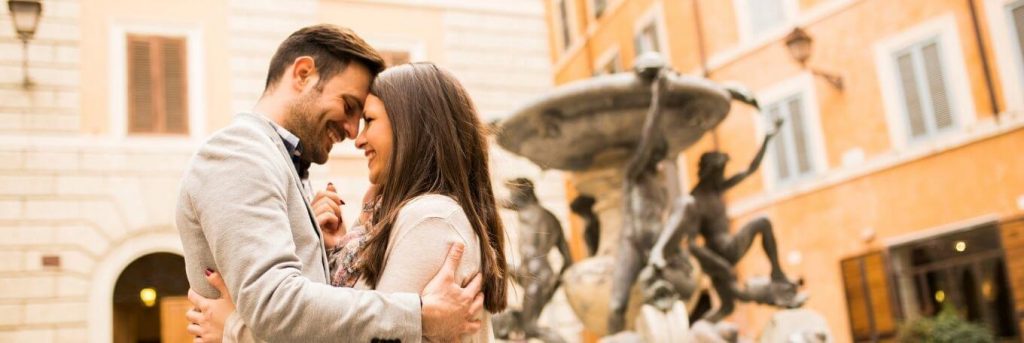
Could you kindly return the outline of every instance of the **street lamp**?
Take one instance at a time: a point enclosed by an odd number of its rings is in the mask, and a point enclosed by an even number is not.
[[[36,0],[8,0],[8,7],[11,14],[14,27],[19,39],[23,42],[23,66],[24,76],[23,87],[28,88],[33,85],[28,75],[28,41],[32,39],[37,29],[42,8],[40,1]]]
[[[786,37],[785,42],[791,56],[804,68],[810,70],[812,74],[822,77],[838,90],[843,90],[843,82],[842,77],[834,74],[821,71],[807,66],[806,64],[811,54],[813,40],[805,31],[797,27]]]

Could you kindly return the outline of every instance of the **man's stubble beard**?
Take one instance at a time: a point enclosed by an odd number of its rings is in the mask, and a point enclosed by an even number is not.
[[[302,95],[293,102],[289,108],[289,112],[284,124],[286,130],[287,130],[299,138],[302,149],[301,159],[311,163],[324,164],[327,160],[329,147],[323,147],[326,136],[326,128],[320,123],[323,113],[315,106],[319,93],[318,91],[313,91],[306,94]]]

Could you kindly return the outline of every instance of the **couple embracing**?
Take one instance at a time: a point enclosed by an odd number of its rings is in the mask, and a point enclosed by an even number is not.
[[[190,285],[189,331],[197,342],[346,342],[493,341],[489,315],[505,309],[508,273],[505,255],[505,233],[498,214],[490,180],[487,143],[483,127],[468,93],[450,73],[431,63],[404,64],[385,70],[382,56],[350,30],[331,25],[316,25],[295,31],[279,47],[271,61],[263,94],[251,113],[242,113],[200,147],[183,176],[175,219],[181,235]],[[315,193],[307,179],[309,165],[325,163],[334,144],[350,138],[367,156],[371,188],[363,199],[363,215],[351,226],[341,216],[342,202],[332,184]]]

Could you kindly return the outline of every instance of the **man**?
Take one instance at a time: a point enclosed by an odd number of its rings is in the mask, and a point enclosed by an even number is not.
[[[336,193],[323,191],[318,197],[318,219],[309,202],[307,170],[311,163],[324,164],[334,143],[357,136],[362,106],[373,78],[384,68],[381,56],[350,30],[330,25],[316,25],[295,31],[279,47],[270,64],[265,90],[251,114],[239,114],[231,125],[217,133],[198,149],[182,180],[176,219],[184,247],[187,272],[192,289],[206,298],[219,298],[218,292],[206,281],[204,271],[219,271],[238,309],[228,322],[242,320],[258,340],[277,342],[368,341],[385,340],[420,341],[421,337],[450,337],[479,330],[479,322],[468,321],[482,302],[477,279],[464,289],[455,283],[453,274],[440,272],[421,294],[383,294],[328,286],[329,273],[324,241],[331,247],[344,232]],[[460,255],[460,246],[450,255]]]

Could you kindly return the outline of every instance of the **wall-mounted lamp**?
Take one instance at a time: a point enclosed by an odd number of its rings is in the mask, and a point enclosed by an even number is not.
[[[42,6],[39,0],[8,0],[8,7],[11,14],[14,27],[19,39],[23,42],[23,69],[24,75],[23,88],[30,88],[33,84],[28,75],[28,43],[33,37],[37,28],[41,14]]]
[[[786,38],[785,43],[792,57],[804,68],[808,69],[814,75],[822,77],[838,90],[843,90],[843,82],[842,77],[835,74],[824,72],[807,66],[806,63],[811,54],[813,40],[805,31],[797,26]]]
[[[147,287],[140,291],[140,299],[145,307],[152,307],[155,305],[157,298],[157,293],[155,289],[151,287]]]

